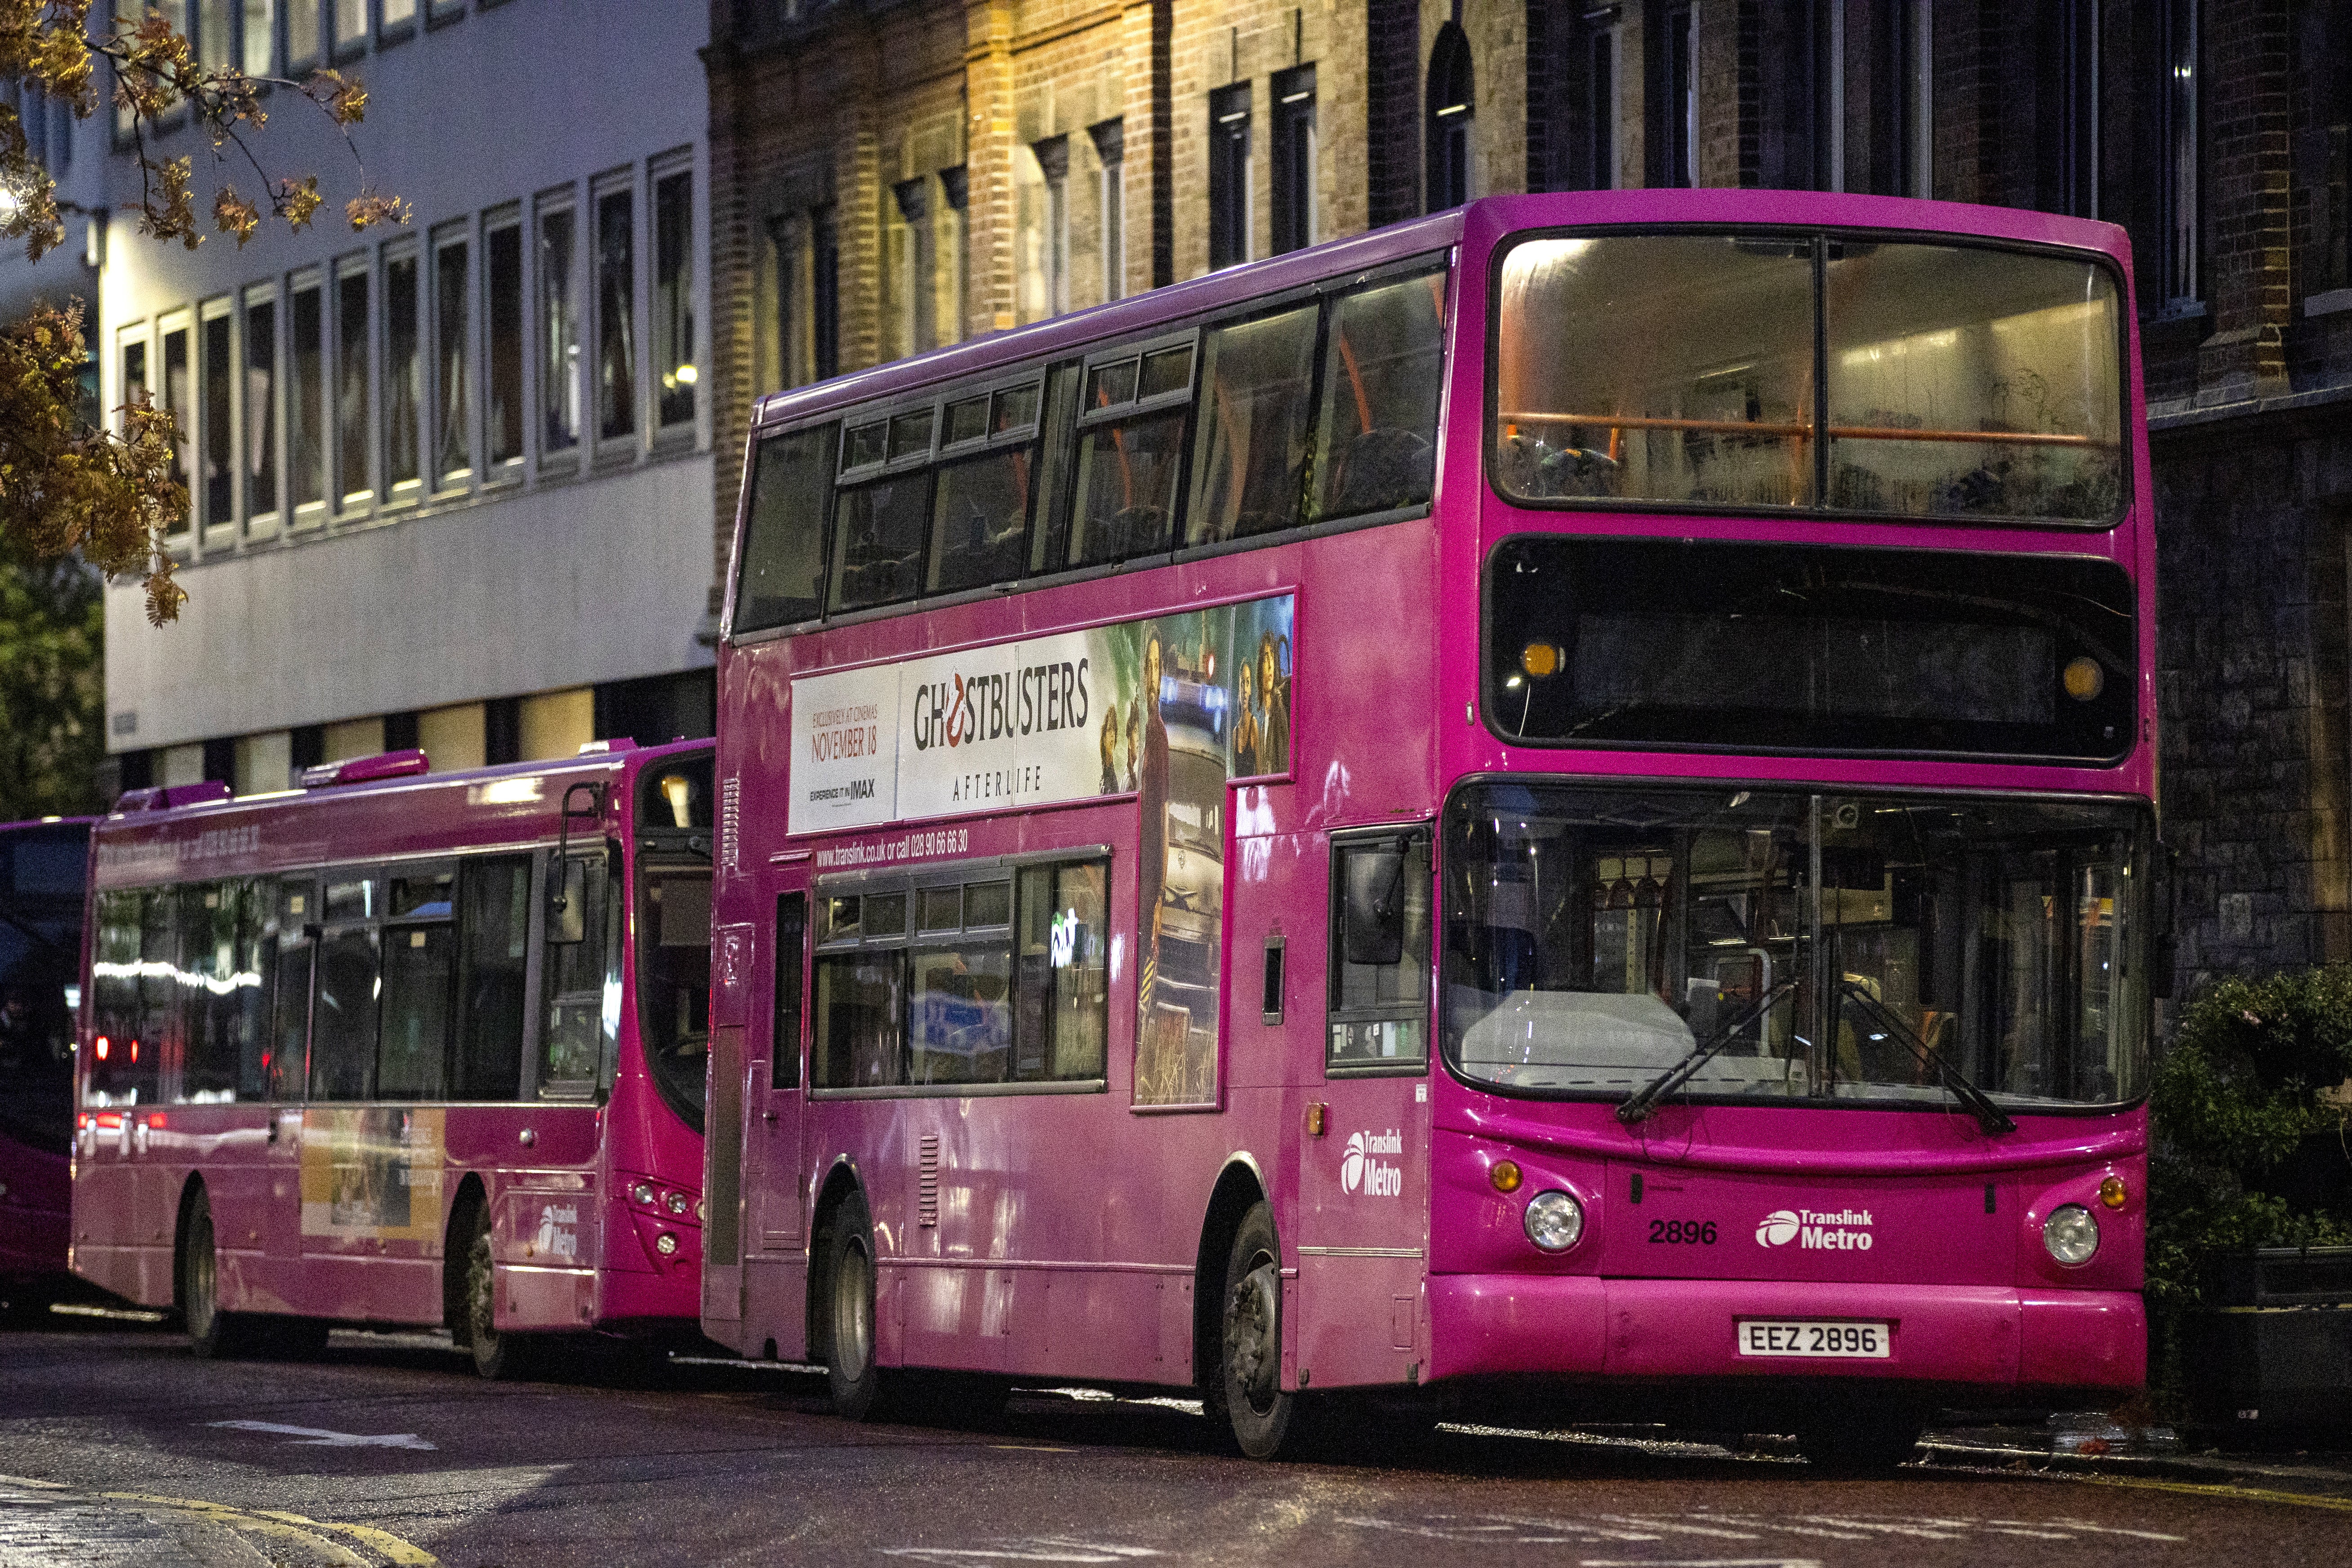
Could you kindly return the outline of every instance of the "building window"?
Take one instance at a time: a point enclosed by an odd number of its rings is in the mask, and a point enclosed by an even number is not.
[[[820,380],[831,378],[839,373],[839,247],[835,209],[830,203],[816,209],[812,219],[812,247],[811,329],[814,375]]]
[[[190,330],[184,315],[176,326],[166,321],[163,334],[163,408],[175,418],[179,437],[173,444],[171,469],[173,481],[184,487],[188,484],[187,449],[193,431],[193,395]],[[184,513],[170,530],[174,535],[185,532],[189,523]]]
[[[331,0],[332,8],[334,52],[338,60],[354,58],[365,50],[368,30],[368,0]]]
[[[1615,189],[1621,184],[1617,129],[1622,110],[1621,75],[1622,27],[1614,15],[1592,27],[1585,40],[1584,59],[1586,96],[1580,142],[1589,189]]]
[[[636,432],[634,327],[634,192],[624,187],[604,191],[596,196],[596,415],[599,439],[606,441],[628,437]]]
[[[1209,264],[1213,271],[1247,260],[1250,253],[1249,234],[1250,191],[1249,184],[1251,83],[1241,82],[1213,91],[1209,102]]]
[[[655,368],[659,383],[656,403],[657,423],[664,427],[693,423],[698,370],[695,357],[695,321],[693,290],[693,201],[691,171],[683,169],[656,177],[654,187],[656,268],[653,282],[652,327]]]
[[[1649,185],[1664,187],[1695,187],[1698,183],[1697,153],[1698,102],[1696,5],[1685,4],[1664,6],[1654,36],[1648,37],[1646,51],[1650,86],[1646,134]]]
[[[341,264],[336,276],[337,431],[338,483],[341,503],[346,509],[363,505],[373,497],[369,444],[372,427],[371,395],[369,272],[363,260]]]
[[[205,307],[201,329],[202,424],[201,439],[204,521],[209,528],[235,521],[235,477],[237,465],[232,414],[236,365],[233,346],[232,302],[223,299]]]
[[[807,315],[796,290],[803,264],[803,244],[797,221],[784,214],[770,214],[761,225],[757,266],[754,271],[753,393],[803,384],[800,337]]]
[[[961,166],[940,171],[940,203],[935,225],[937,248],[941,260],[940,284],[940,342],[961,342],[965,332],[968,279],[967,248],[969,191],[968,169]]]
[[[324,321],[322,289],[315,277],[293,284],[289,310],[289,445],[290,500],[298,508],[316,508],[324,502],[326,472]]]
[[[486,277],[487,382],[485,413],[489,464],[497,467],[521,459],[524,430],[523,356],[524,322],[521,228],[520,214],[510,209],[505,215],[487,222],[484,241]]]
[[[197,0],[192,40],[199,64],[209,70],[228,68],[236,59],[236,39],[230,0]]]
[[[1869,18],[1872,26],[1868,165],[1868,188],[1873,194],[1925,196],[1932,193],[1931,100],[1932,0],[1876,0]]]
[[[473,467],[473,402],[469,352],[470,308],[470,251],[463,223],[452,226],[456,232],[436,237],[435,252],[436,406],[437,440],[435,469],[436,488],[460,487],[470,477]]]
[[[1068,195],[1068,143],[1066,136],[1055,136],[1029,145],[1019,197],[1020,293],[1019,319],[1025,323],[1070,310],[1070,245]]]
[[[257,78],[272,75],[277,0],[241,0],[240,57],[242,68],[247,76]]]
[[[419,259],[413,244],[387,253],[384,265],[384,376],[386,483],[396,492],[421,480],[421,424],[424,402],[420,318]]]
[[[1425,186],[1428,211],[1443,211],[1467,202],[1472,197],[1471,127],[1475,113],[1472,58],[1466,37],[1457,23],[1449,21],[1441,28],[1430,58],[1424,142],[1426,162]]]
[[[576,272],[577,244],[575,211],[567,200],[557,204],[541,203],[538,214],[538,279],[541,342],[541,388],[542,456],[568,451],[577,447],[582,432],[582,395],[580,376],[580,314]]]
[[[264,291],[247,295],[244,318],[243,433],[247,513],[257,523],[274,519],[279,506],[277,456],[277,299]]]
[[[1088,132],[1098,160],[1097,188],[1100,265],[1102,271],[1101,298],[1106,303],[1125,297],[1126,233],[1124,220],[1123,121],[1115,119],[1098,123]]]
[[[2101,207],[2098,181],[2099,11],[2098,0],[2047,0],[2038,9],[2041,29],[2037,142],[2042,158],[2040,204],[2043,210],[2095,217]]]
[[[2199,0],[2163,0],[2160,22],[2166,78],[2161,97],[2161,169],[2160,205],[2163,235],[2162,293],[2168,309],[2195,304],[2201,292],[2200,242],[2201,191],[2200,103],[2201,64]]]
[[[1316,241],[1316,165],[1317,143],[1315,66],[1307,63],[1276,74],[1273,79],[1272,253],[1279,254],[1310,246]]]
[[[382,7],[379,33],[379,43],[391,43],[404,40],[413,35],[417,11],[417,0],[381,0]]]
[[[290,74],[304,71],[317,64],[320,50],[320,0],[289,0],[287,19],[287,66]]]

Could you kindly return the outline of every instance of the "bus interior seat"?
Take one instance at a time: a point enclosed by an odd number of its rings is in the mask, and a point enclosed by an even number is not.
[[[1349,440],[1340,458],[1328,514],[1344,516],[1384,510],[1425,500],[1429,496],[1431,442],[1415,430],[1396,426],[1381,426],[1362,431]]]
[[[1453,947],[1457,959],[1456,982],[1492,994],[1505,994],[1536,985],[1538,979],[1538,945],[1534,933],[1521,927],[1456,923],[1453,928]]]

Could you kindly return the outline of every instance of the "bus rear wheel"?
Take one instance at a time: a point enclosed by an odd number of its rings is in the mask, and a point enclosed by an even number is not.
[[[227,1359],[250,1352],[257,1337],[255,1323],[245,1315],[223,1310],[218,1302],[219,1269],[215,1235],[206,1192],[200,1185],[193,1195],[184,1234],[180,1262],[181,1293],[185,1329],[193,1353],[201,1359]]]
[[[857,1422],[882,1419],[887,1413],[891,1373],[877,1364],[875,1246],[869,1211],[862,1194],[853,1192],[842,1201],[832,1220],[824,1280],[825,1353],[831,1398],[837,1415]]]
[[[477,1374],[489,1381],[509,1381],[529,1377],[535,1369],[540,1343],[536,1337],[500,1331],[495,1322],[495,1274],[490,1218],[486,1210],[478,1216],[467,1253],[465,1299],[467,1337]]]
[[[1213,1409],[1222,1405],[1234,1441],[1245,1457],[1269,1459],[1283,1448],[1299,1417],[1300,1396],[1281,1390],[1281,1288],[1278,1239],[1269,1205],[1260,1200],[1244,1215],[1229,1252],[1221,1314],[1218,1363],[1214,1373],[1222,1397],[1209,1402]]]

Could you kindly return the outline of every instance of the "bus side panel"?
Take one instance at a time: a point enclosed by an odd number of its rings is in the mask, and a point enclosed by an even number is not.
[[[218,1267],[218,1302],[223,1309],[235,1311],[283,1311],[267,1268],[267,1238],[271,1226],[267,1180],[259,1162],[268,1134],[267,1108],[257,1105],[173,1106],[166,1129],[150,1131],[156,1152],[165,1155],[170,1167],[161,1174],[157,1200],[172,1212],[176,1234],[177,1205],[186,1181],[180,1169],[189,1167],[201,1173],[213,1226]]]
[[[593,1322],[595,1307],[595,1271],[604,1244],[595,1173],[601,1116],[593,1105],[533,1106],[520,1112],[507,1159],[522,1167],[497,1174],[491,1190],[495,1324],[501,1330],[577,1330]]]

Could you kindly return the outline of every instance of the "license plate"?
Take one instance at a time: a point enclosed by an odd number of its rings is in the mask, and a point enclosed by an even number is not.
[[[1741,1320],[1737,1323],[1738,1352],[1741,1356],[1843,1359],[1888,1359],[1890,1355],[1890,1326],[1884,1322],[1833,1321],[1801,1320]]]

